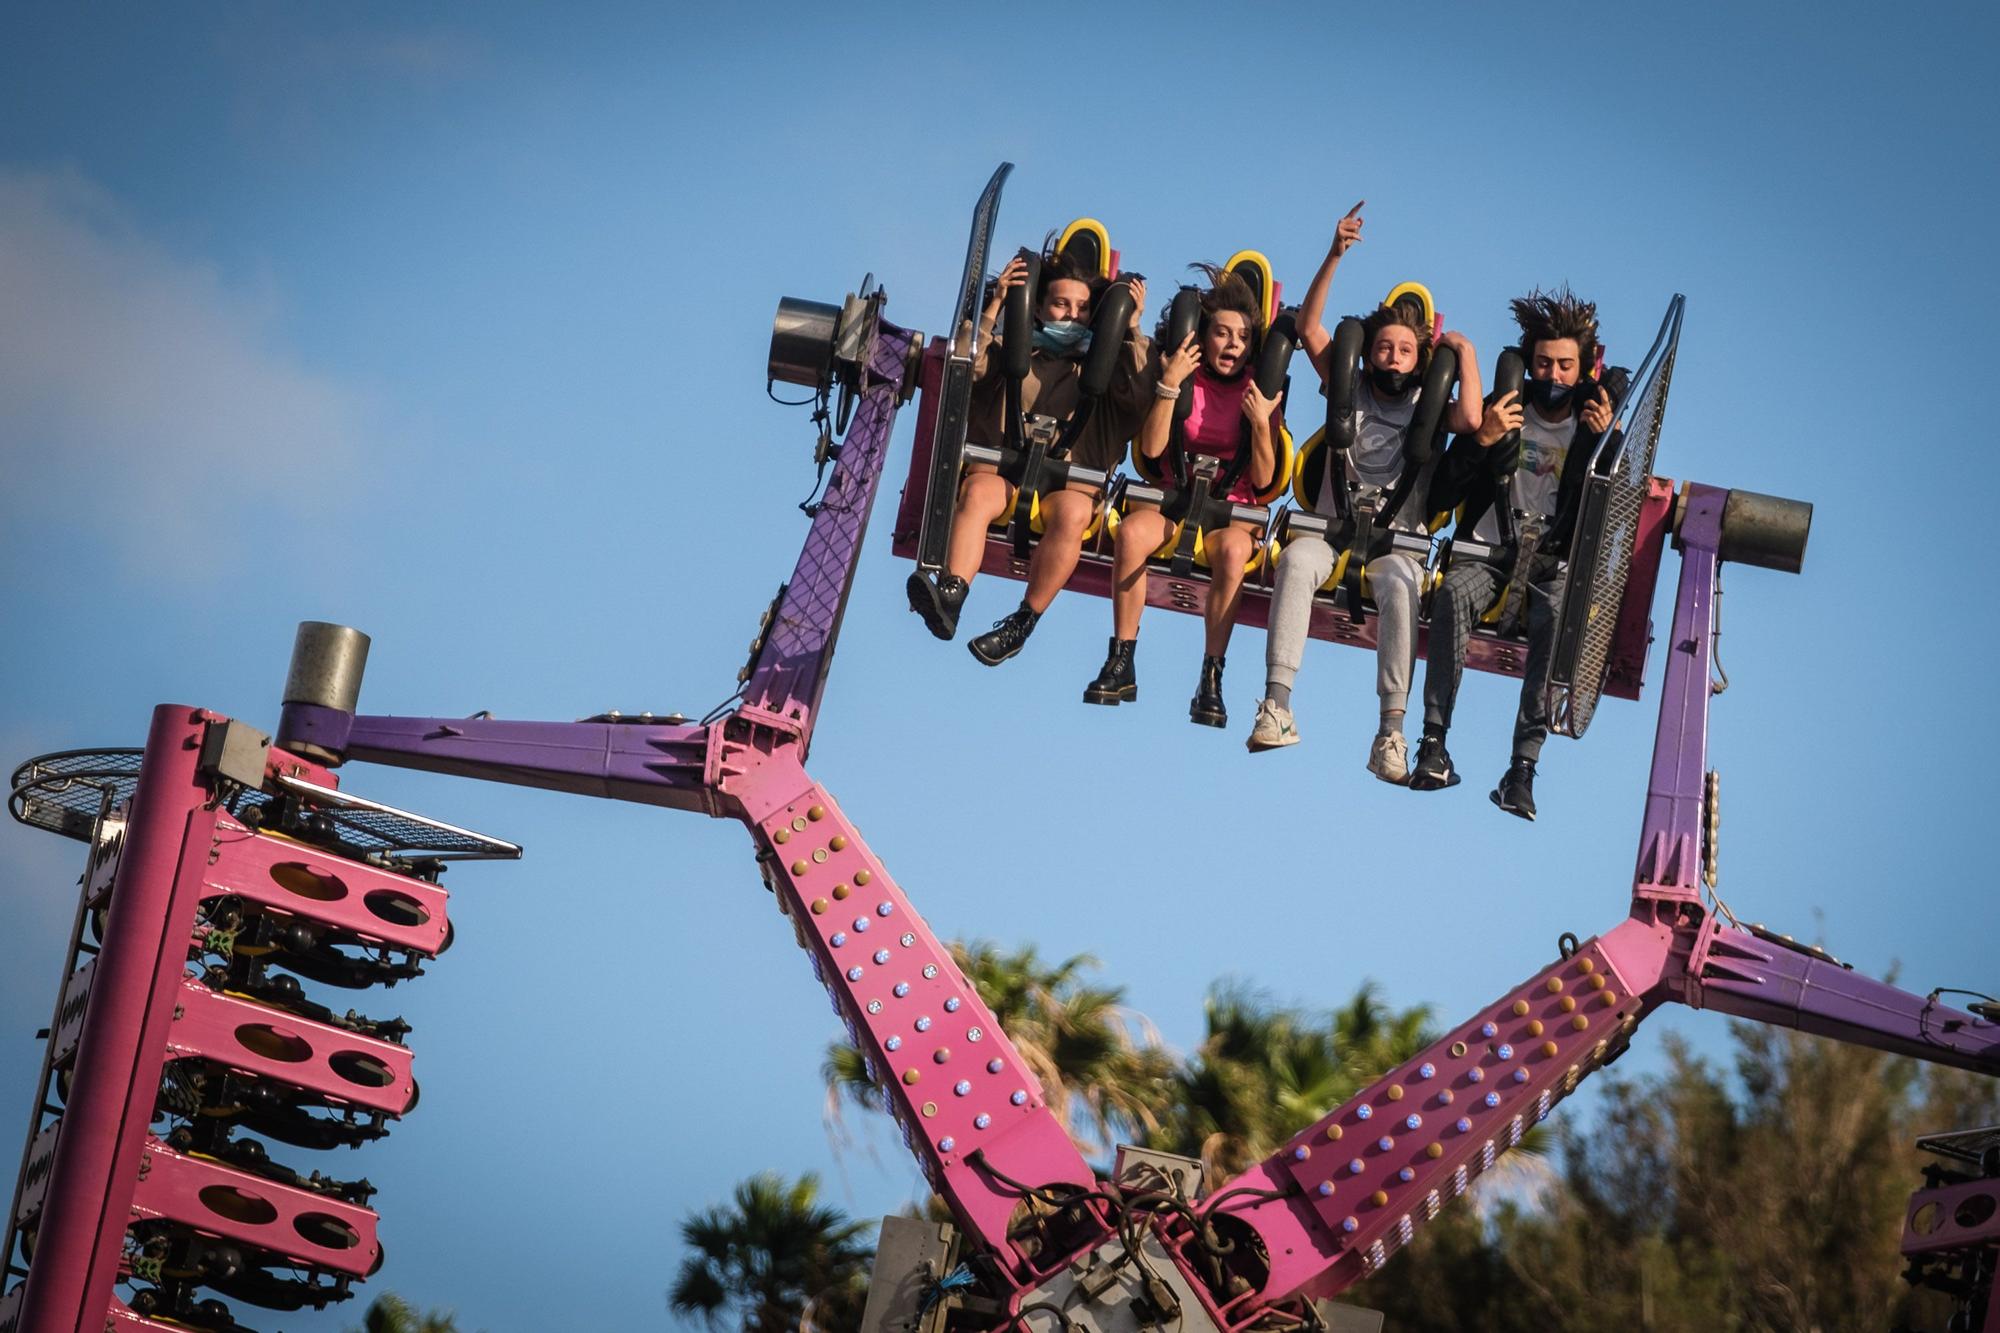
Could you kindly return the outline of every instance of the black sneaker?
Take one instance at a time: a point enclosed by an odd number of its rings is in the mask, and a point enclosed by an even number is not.
[[[1460,780],[1444,742],[1444,736],[1427,734],[1422,737],[1408,782],[1409,788],[1414,791],[1429,791],[1445,789],[1459,784]]]
[[[919,615],[930,632],[939,639],[948,641],[955,637],[961,607],[969,591],[968,581],[946,573],[934,583],[920,571],[911,574],[905,584],[911,610]]]
[[[1218,728],[1227,727],[1227,714],[1221,690],[1221,682],[1226,659],[1219,656],[1204,656],[1197,691],[1190,704],[1190,720],[1197,724]]]
[[[1039,620],[1039,615],[1024,604],[996,623],[991,630],[969,641],[968,648],[972,655],[983,664],[993,668],[1020,652]]]
[[[1134,662],[1136,639],[1120,639],[1113,637],[1110,641],[1108,656],[1098,675],[1086,688],[1082,701],[1091,704],[1112,705],[1136,700],[1137,692]]]
[[[1496,789],[1488,795],[1494,804],[1504,811],[1532,822],[1537,814],[1532,785],[1536,770],[1533,761],[1515,759],[1501,779]]]

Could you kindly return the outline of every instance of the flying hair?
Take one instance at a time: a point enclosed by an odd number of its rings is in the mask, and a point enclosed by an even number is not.
[[[1591,374],[1598,355],[1597,309],[1594,303],[1579,300],[1565,285],[1556,291],[1546,292],[1539,289],[1511,302],[1513,316],[1520,329],[1523,354],[1531,360],[1537,343],[1542,340],[1573,339],[1578,343],[1580,364],[1585,375]]]
[[[1205,319],[1217,313],[1228,311],[1244,315],[1253,331],[1259,326],[1261,313],[1256,295],[1249,283],[1238,274],[1207,263],[1189,265],[1209,278],[1209,290],[1202,295],[1202,312]]]
[[[1416,337],[1418,349],[1418,367],[1420,371],[1428,367],[1431,353],[1433,330],[1430,322],[1424,319],[1421,308],[1413,299],[1379,307],[1363,319],[1363,349],[1364,357],[1382,329],[1393,326],[1403,326],[1411,329]]]
[[[1205,328],[1211,316],[1223,312],[1234,312],[1244,316],[1251,331],[1253,344],[1260,324],[1260,311],[1256,294],[1247,281],[1238,275],[1212,264],[1198,263],[1188,266],[1203,274],[1208,280],[1208,288],[1200,293],[1201,327]],[[1155,336],[1160,342],[1165,342],[1171,302],[1163,304]]]
[[[1108,283],[1101,279],[1095,270],[1070,255],[1047,248],[1053,241],[1045,242],[1040,271],[1040,288],[1036,294],[1037,304],[1045,297],[1050,283],[1059,280],[1070,280],[1084,284],[1090,291],[1093,305]]]
[[[1044,238],[1036,289],[1032,295],[1032,305],[1038,309],[1046,298],[1049,284],[1057,280],[1071,280],[1084,284],[1089,290],[1093,306],[1109,285],[1094,270],[1075,258],[1053,249],[1059,233],[1051,232]],[[985,291],[989,299],[997,285],[998,275],[987,280]]]

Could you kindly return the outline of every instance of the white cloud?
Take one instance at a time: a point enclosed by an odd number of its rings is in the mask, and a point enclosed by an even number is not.
[[[56,535],[114,551],[135,567],[178,564],[217,553],[207,534],[229,531],[252,514],[306,513],[336,501],[338,488],[324,485],[354,463],[363,437],[363,405],[356,394],[303,364],[281,344],[269,297],[231,287],[210,263],[169,252],[137,231],[109,195],[75,174],[0,169],[0,476],[0,506],[10,538]]]

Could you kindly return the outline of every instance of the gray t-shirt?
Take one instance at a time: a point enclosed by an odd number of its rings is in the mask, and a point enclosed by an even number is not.
[[[1379,399],[1364,376],[1357,386],[1355,405],[1350,417],[1355,439],[1347,460],[1352,478],[1359,483],[1362,495],[1379,495],[1392,489],[1402,474],[1405,458],[1405,441],[1420,391],[1414,387],[1398,398]],[[1399,513],[1391,519],[1390,526],[1401,531],[1423,534],[1428,530],[1422,502],[1435,457],[1417,480]],[[1321,514],[1334,513],[1331,494],[1332,468],[1325,472],[1316,506]]]
[[[1546,420],[1532,404],[1523,409],[1520,464],[1511,479],[1508,497],[1503,501],[1513,510],[1531,513],[1546,521],[1554,516],[1558,502],[1560,478],[1578,424],[1574,414],[1554,422]],[[1498,517],[1491,507],[1475,526],[1474,539],[1491,544],[1499,542]]]

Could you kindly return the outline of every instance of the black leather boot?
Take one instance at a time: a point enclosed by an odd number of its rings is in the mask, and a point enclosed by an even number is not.
[[[1024,603],[1013,612],[996,623],[990,631],[969,641],[968,648],[972,655],[983,664],[991,667],[999,665],[1021,651],[1039,620],[1039,614]]]
[[[1220,687],[1226,659],[1220,656],[1204,656],[1197,691],[1190,704],[1190,720],[1197,724],[1219,728],[1227,726],[1227,714]]]
[[[1535,762],[1515,757],[1494,791],[1490,793],[1490,799],[1502,810],[1532,822],[1536,819],[1537,812],[1533,794],[1533,781],[1536,771]]]
[[[948,641],[955,636],[960,610],[969,590],[968,581],[946,573],[934,583],[921,572],[914,572],[905,583],[911,610],[919,615],[934,637]]]
[[[1108,655],[1098,675],[1086,688],[1083,698],[1085,703],[1110,705],[1137,700],[1137,691],[1134,658],[1136,639],[1120,639],[1113,637],[1110,641]]]

